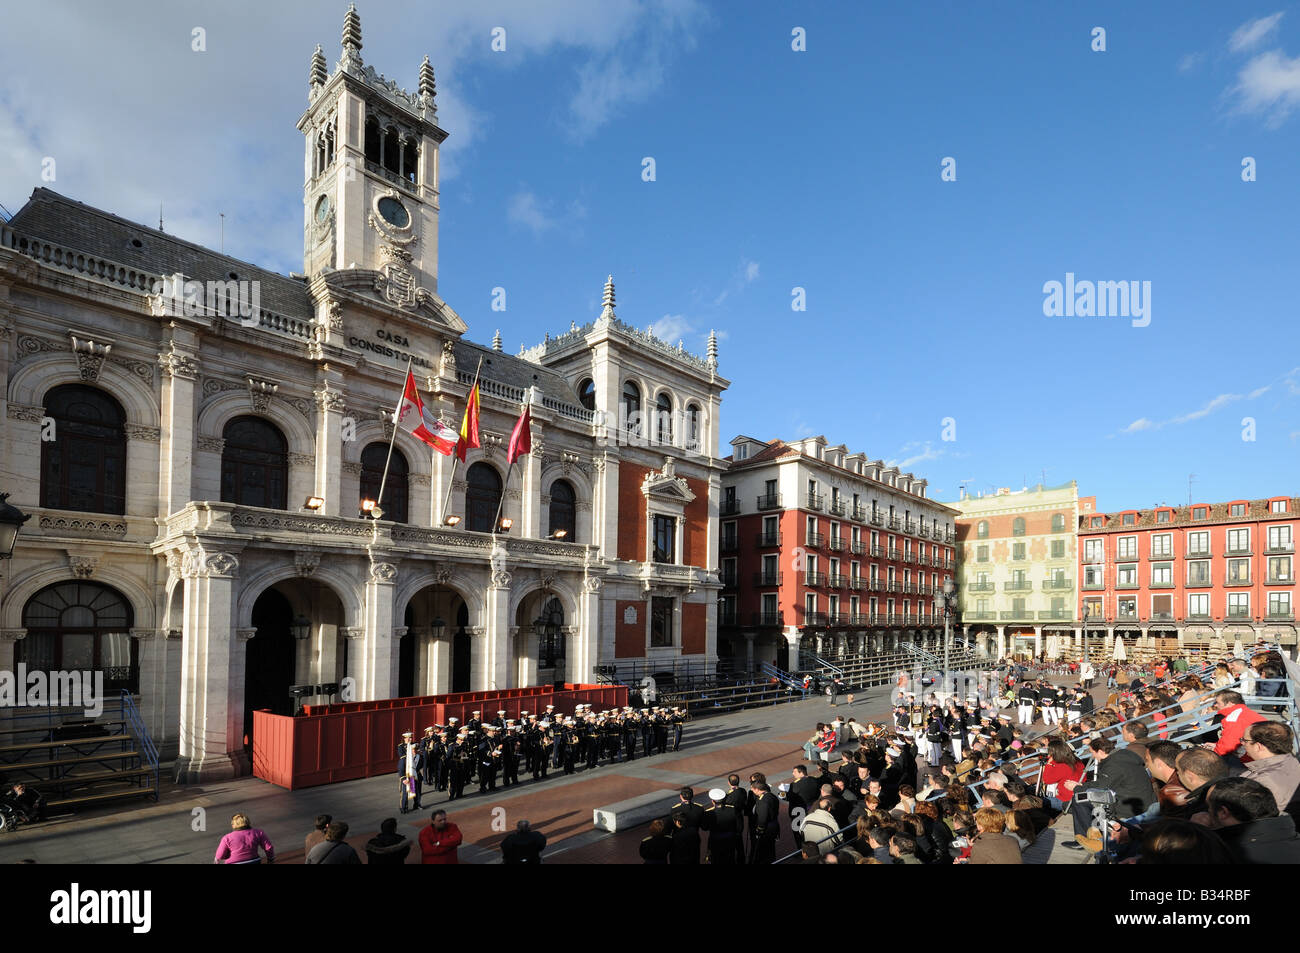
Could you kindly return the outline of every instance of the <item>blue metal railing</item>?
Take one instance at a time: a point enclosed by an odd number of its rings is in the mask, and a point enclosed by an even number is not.
[[[156,802],[159,796],[158,790],[159,780],[159,760],[157,748],[147,730],[132,695],[124,690],[121,694],[121,710],[127,726],[135,738],[142,756],[152,771],[152,798]]]
[[[805,649],[800,649],[799,660],[801,671],[819,667],[827,669],[835,676],[843,677],[845,673],[843,668]]]
[[[806,692],[802,682],[794,678],[790,673],[786,672],[767,662],[760,663],[760,670],[762,674],[772,678],[776,678],[780,682],[805,694]]]

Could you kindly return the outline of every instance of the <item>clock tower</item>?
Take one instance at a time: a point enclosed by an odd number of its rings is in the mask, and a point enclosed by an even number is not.
[[[410,308],[437,294],[438,148],[448,134],[437,125],[434,73],[427,56],[420,67],[416,94],[409,93],[362,62],[361,22],[353,5],[345,15],[340,59],[330,75],[320,46],[312,56],[309,83],[309,106],[297,125],[306,140],[304,204],[304,267],[308,279],[333,271],[355,268],[377,271],[376,288],[392,304]]]

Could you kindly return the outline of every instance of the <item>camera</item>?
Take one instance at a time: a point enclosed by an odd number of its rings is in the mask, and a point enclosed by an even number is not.
[[[1085,792],[1086,799],[1090,804],[1113,805],[1116,803],[1116,792],[1106,789],[1099,790],[1089,790]]]

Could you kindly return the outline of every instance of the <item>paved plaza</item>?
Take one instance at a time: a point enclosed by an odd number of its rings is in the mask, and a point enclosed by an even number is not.
[[[711,787],[724,787],[727,774],[738,773],[745,784],[754,771],[764,772],[774,787],[789,778],[791,767],[804,759],[802,748],[816,722],[838,716],[884,722],[889,714],[889,685],[858,694],[854,704],[830,708],[825,696],[696,720],[686,724],[681,751],[585,770],[567,777],[553,770],[547,779],[535,782],[525,776],[519,785],[482,794],[471,784],[461,800],[449,803],[445,793],[426,792],[419,813],[399,815],[396,776],[384,776],[290,791],[251,777],[214,784],[183,786],[163,782],[159,803],[111,807],[60,818],[0,838],[0,863],[32,858],[39,863],[209,863],[233,813],[243,812],[273,840],[279,862],[302,862],[303,842],[317,814],[328,813],[352,826],[348,840],[361,854],[383,818],[396,816],[400,832],[415,840],[434,807],[444,807],[465,836],[459,858],[468,863],[499,862],[498,844],[518,819],[525,819],[548,837],[545,863],[640,863],[638,848],[645,826],[610,834],[593,828],[593,809],[650,792],[661,791],[666,814],[682,785],[691,785],[702,802]],[[777,856],[796,850],[784,810]],[[1056,846],[1051,862],[1080,863],[1087,857]],[[419,849],[414,847],[407,862],[419,863]]]

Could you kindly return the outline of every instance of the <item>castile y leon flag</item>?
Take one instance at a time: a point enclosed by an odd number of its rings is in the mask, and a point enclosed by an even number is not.
[[[427,414],[420,398],[412,372],[408,370],[404,390],[395,413],[396,425],[443,455],[450,455],[455,451],[459,435],[457,431]]]

